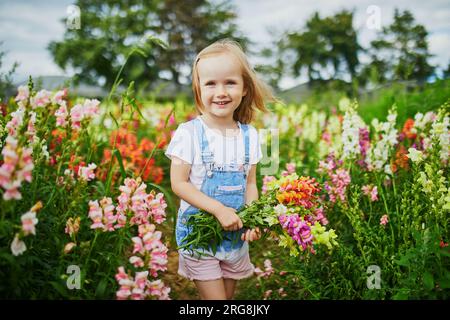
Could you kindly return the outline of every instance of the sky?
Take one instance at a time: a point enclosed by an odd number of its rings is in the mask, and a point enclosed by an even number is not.
[[[423,24],[429,33],[429,52],[434,55],[430,61],[433,65],[439,65],[446,68],[450,61],[450,0],[286,0],[233,0],[238,16],[237,23],[242,32],[256,44],[255,50],[270,45],[271,36],[269,31],[300,30],[304,25],[306,20],[317,10],[321,16],[331,15],[342,9],[346,9],[355,11],[354,26],[358,31],[358,40],[363,47],[367,47],[377,34],[377,16],[381,27],[392,23],[394,9],[409,10],[413,13],[417,23]],[[3,62],[2,71],[8,70],[16,60],[20,64],[14,76],[15,81],[25,80],[29,75],[35,76],[46,75],[72,75],[70,70],[64,72],[53,61],[52,57],[47,49],[48,43],[55,40],[62,40],[66,27],[65,21],[69,15],[68,8],[75,1],[61,0],[0,0],[0,40],[3,44],[0,49],[7,52]],[[281,83],[281,87],[285,89],[306,81],[305,76],[296,79],[286,78]],[[256,57],[250,56],[250,63],[255,64],[262,62]]]

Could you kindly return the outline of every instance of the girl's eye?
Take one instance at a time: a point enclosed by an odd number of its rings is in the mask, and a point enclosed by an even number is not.
[[[215,84],[213,82],[209,82],[204,85],[206,86],[212,86]]]
[[[232,85],[237,84],[233,81],[229,81],[228,80],[227,85]]]

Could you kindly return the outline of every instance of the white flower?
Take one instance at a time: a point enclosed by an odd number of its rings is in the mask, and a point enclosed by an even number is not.
[[[423,152],[420,151],[414,148],[409,148],[408,151],[409,152],[407,156],[410,159],[415,163],[420,163],[423,159]]]
[[[393,150],[395,146],[398,142],[397,135],[398,131],[395,128],[395,122],[397,115],[395,109],[389,111],[388,122],[381,123],[376,119],[372,119],[372,124],[377,134],[380,133],[382,138],[375,143],[376,144],[370,146],[368,152],[368,156],[366,160],[368,164],[369,170],[382,171],[384,168],[386,173],[391,174],[386,169],[385,164],[387,163],[389,155]]]
[[[364,122],[355,111],[355,107],[349,107],[345,113],[343,121],[342,130],[342,136],[343,150],[342,159],[353,159],[357,157],[360,153],[359,138],[359,132],[360,128],[364,127]]]
[[[339,102],[339,110],[342,112],[347,112],[351,106],[351,102],[350,99],[346,98],[341,98]]]
[[[442,120],[442,122],[438,121],[433,122],[432,127],[431,133],[433,138],[437,138],[439,142],[440,149],[439,153],[440,155],[440,159],[445,162],[448,161],[450,153],[450,134],[449,130],[450,118],[446,115]]]
[[[21,239],[20,241],[19,236],[20,235],[16,234],[14,239],[11,244],[11,250],[14,256],[17,256],[23,254],[26,250],[27,249],[25,244]]]
[[[287,212],[287,207],[282,204],[280,204],[276,206],[275,205],[274,210],[277,215],[286,214]]]

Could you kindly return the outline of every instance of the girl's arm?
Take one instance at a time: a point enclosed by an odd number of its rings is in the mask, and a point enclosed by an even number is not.
[[[242,228],[242,222],[233,209],[225,206],[219,201],[208,196],[196,188],[193,184],[189,182],[189,176],[191,168],[191,165],[180,159],[174,156],[172,158],[170,173],[171,187],[175,194],[193,206],[203,210],[212,214],[217,218],[225,230],[232,231]]]
[[[251,166],[247,180],[247,187],[246,191],[245,200],[246,204],[250,204],[253,201],[258,199],[258,192],[256,180],[256,163]],[[254,229],[249,229],[244,233],[242,234],[241,239],[245,241],[252,241],[257,240],[262,236],[258,227]]]
[[[256,178],[256,170],[257,164],[250,165],[251,166],[247,180],[247,185],[245,199],[245,204],[249,204],[253,201],[258,199],[258,192]]]

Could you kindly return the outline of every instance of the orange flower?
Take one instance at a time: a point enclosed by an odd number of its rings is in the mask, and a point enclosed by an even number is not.
[[[400,145],[397,150],[395,155],[395,159],[391,166],[392,171],[395,172],[397,171],[399,167],[403,169],[408,170],[409,168],[409,159],[407,155],[408,153],[407,149],[402,145]]]
[[[304,177],[300,177],[299,179],[290,181],[288,180],[284,181],[280,186],[279,191],[276,196],[277,200],[282,204],[289,204],[294,203],[298,205],[304,206],[306,208],[310,208],[314,205],[312,201],[318,197],[316,195],[320,190],[317,183],[314,178]]]
[[[131,170],[135,175],[139,175],[142,171],[142,178],[145,180],[150,180],[156,183],[160,183],[163,179],[164,176],[162,168],[155,165],[155,159],[150,159],[147,164],[148,157],[155,146],[154,142],[144,137],[140,142],[134,132],[128,130],[128,129],[124,127],[112,132],[110,138],[111,146],[116,142],[115,148],[120,152],[125,170]],[[107,148],[104,152],[104,159],[103,163],[106,163],[110,161],[112,156],[112,151]],[[108,173],[102,172],[102,177],[105,179]],[[115,180],[117,173],[112,177],[114,182]]]
[[[417,136],[416,133],[413,133],[412,130],[414,126],[414,120],[410,118],[408,118],[405,122],[402,131],[406,138],[414,140],[416,137]]]

